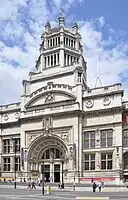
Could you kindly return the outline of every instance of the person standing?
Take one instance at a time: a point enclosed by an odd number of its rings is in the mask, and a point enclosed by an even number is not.
[[[97,191],[96,190],[97,185],[96,184],[94,181],[92,186],[93,188],[93,192]]]
[[[102,183],[101,180],[98,184],[99,192],[101,192]]]

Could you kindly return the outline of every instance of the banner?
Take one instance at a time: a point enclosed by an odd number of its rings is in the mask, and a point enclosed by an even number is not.
[[[21,154],[20,159],[21,165],[24,169],[24,148],[21,148]]]
[[[115,180],[115,177],[97,177],[92,179],[95,181],[110,181]],[[90,181],[91,183],[92,178],[86,178],[82,177],[84,178],[80,178],[80,181],[86,181],[84,182],[88,181],[86,182]]]

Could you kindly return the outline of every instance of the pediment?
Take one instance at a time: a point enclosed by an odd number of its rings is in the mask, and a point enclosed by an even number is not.
[[[53,91],[48,91],[41,94],[37,95],[29,101],[26,105],[26,107],[31,107],[46,104],[51,104],[63,101],[75,100],[76,98],[75,96],[67,92],[61,91],[51,90]]]

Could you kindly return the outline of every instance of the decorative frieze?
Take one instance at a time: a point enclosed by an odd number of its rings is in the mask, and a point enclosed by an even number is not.
[[[111,98],[109,96],[105,96],[107,97],[104,97],[103,102],[104,107],[105,106],[110,105],[111,101]]]
[[[86,100],[85,103],[86,108],[92,108],[94,104],[94,101],[92,100]]]
[[[47,95],[46,93],[45,102],[46,103],[50,103],[54,102],[55,96],[55,94],[53,93],[48,93]]]
[[[5,114],[4,116],[4,120],[7,121],[9,118],[8,114]]]
[[[19,119],[20,118],[20,114],[21,113],[17,112],[15,114],[15,119]]]

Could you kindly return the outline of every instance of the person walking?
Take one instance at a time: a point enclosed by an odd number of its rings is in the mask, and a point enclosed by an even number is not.
[[[29,182],[28,185],[27,189],[31,189],[31,182]]]
[[[32,190],[33,188],[36,189],[35,183],[36,182],[32,181]]]

